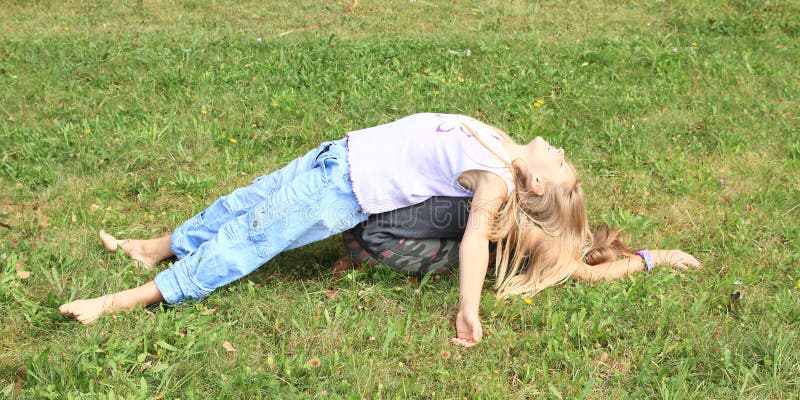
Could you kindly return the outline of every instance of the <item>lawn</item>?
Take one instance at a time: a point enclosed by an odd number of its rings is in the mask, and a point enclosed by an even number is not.
[[[192,1],[85,2],[71,1],[3,2],[0,18],[0,398],[220,398],[800,398],[800,4],[795,1],[423,1],[200,2]],[[163,235],[218,197],[287,162],[323,141],[422,110],[474,115],[511,133],[520,142],[539,134],[564,149],[581,174],[592,224],[605,222],[624,229],[633,248],[679,248],[696,255],[704,268],[675,275],[667,267],[604,284],[567,282],[530,298],[496,302],[489,277],[482,301],[483,343],[469,350],[450,345],[458,297],[456,273],[413,280],[381,266],[334,279],[328,269],[343,253],[337,237],[279,256],[246,279],[218,291],[202,302],[176,307],[158,306],[105,317],[88,328],[57,313],[58,304],[146,283],[169,263],[148,270],[102,248],[96,234],[101,228],[125,238]]]

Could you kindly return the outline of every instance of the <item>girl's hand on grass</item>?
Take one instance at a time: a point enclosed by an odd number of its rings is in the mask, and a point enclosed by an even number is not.
[[[690,268],[699,268],[701,264],[696,258],[689,254],[679,250],[652,250],[650,251],[654,264],[669,264],[673,269],[686,270]]]
[[[467,312],[459,311],[456,316],[456,323],[457,337],[452,339],[452,344],[460,345],[468,348],[480,342],[482,338],[482,328],[479,316],[477,312]]]

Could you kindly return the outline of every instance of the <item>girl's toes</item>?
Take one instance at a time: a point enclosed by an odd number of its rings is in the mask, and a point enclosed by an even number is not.
[[[98,233],[105,248],[110,251],[116,251],[118,246],[118,242],[115,237],[107,233],[103,229]]]
[[[73,314],[73,309],[72,311],[71,303],[67,303],[69,304],[64,304],[59,307],[59,312],[63,313],[64,314]]]

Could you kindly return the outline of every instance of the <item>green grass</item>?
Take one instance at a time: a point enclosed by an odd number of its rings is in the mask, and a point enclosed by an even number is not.
[[[800,81],[800,5],[794,1],[555,2],[361,1],[350,13],[346,4],[324,0],[271,6],[261,2],[131,2],[88,5],[83,2],[6,2],[0,11],[0,391],[9,398],[469,398],[799,398],[800,388]],[[593,223],[605,221],[626,229],[633,247],[680,248],[698,256],[705,268],[676,276],[664,269],[604,284],[571,283],[543,291],[529,305],[517,298],[499,305],[488,286],[483,299],[484,342],[468,351],[449,344],[457,301],[457,276],[419,282],[380,268],[333,280],[326,270],[342,253],[336,238],[279,256],[246,280],[224,288],[203,302],[180,307],[155,307],[107,317],[87,328],[57,314],[57,305],[150,281],[156,271],[136,269],[121,256],[104,252],[95,237],[101,227],[123,236],[145,237],[164,234],[217,197],[285,163],[321,141],[418,111],[457,112],[474,115],[505,129],[522,142],[539,133],[564,148],[581,171]]]

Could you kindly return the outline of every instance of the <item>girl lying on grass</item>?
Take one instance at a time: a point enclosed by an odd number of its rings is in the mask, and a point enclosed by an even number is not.
[[[173,256],[179,259],[149,282],[139,287],[91,299],[79,300],[62,305],[59,310],[87,324],[105,314],[161,302],[178,304],[186,300],[201,300],[217,288],[244,277],[283,251],[293,249],[349,229],[367,220],[369,216],[420,204],[432,196],[473,197],[459,251],[459,307],[456,316],[456,344],[471,347],[483,338],[479,315],[479,302],[489,259],[489,242],[496,243],[496,287],[499,298],[519,294],[534,294],[580,271],[589,271],[586,262],[597,252],[592,250],[595,240],[588,227],[583,194],[574,167],[565,160],[563,149],[554,148],[539,136],[526,145],[517,145],[505,133],[464,115],[416,114],[391,123],[348,133],[346,138],[325,143],[282,168],[226,195],[167,235],[156,239],[118,241],[101,230],[101,238],[109,251],[121,247],[128,256],[148,266]],[[687,254],[678,265],[697,265],[697,261]],[[628,259],[609,263],[611,269],[617,263],[630,263]],[[655,261],[643,253],[648,266]]]

